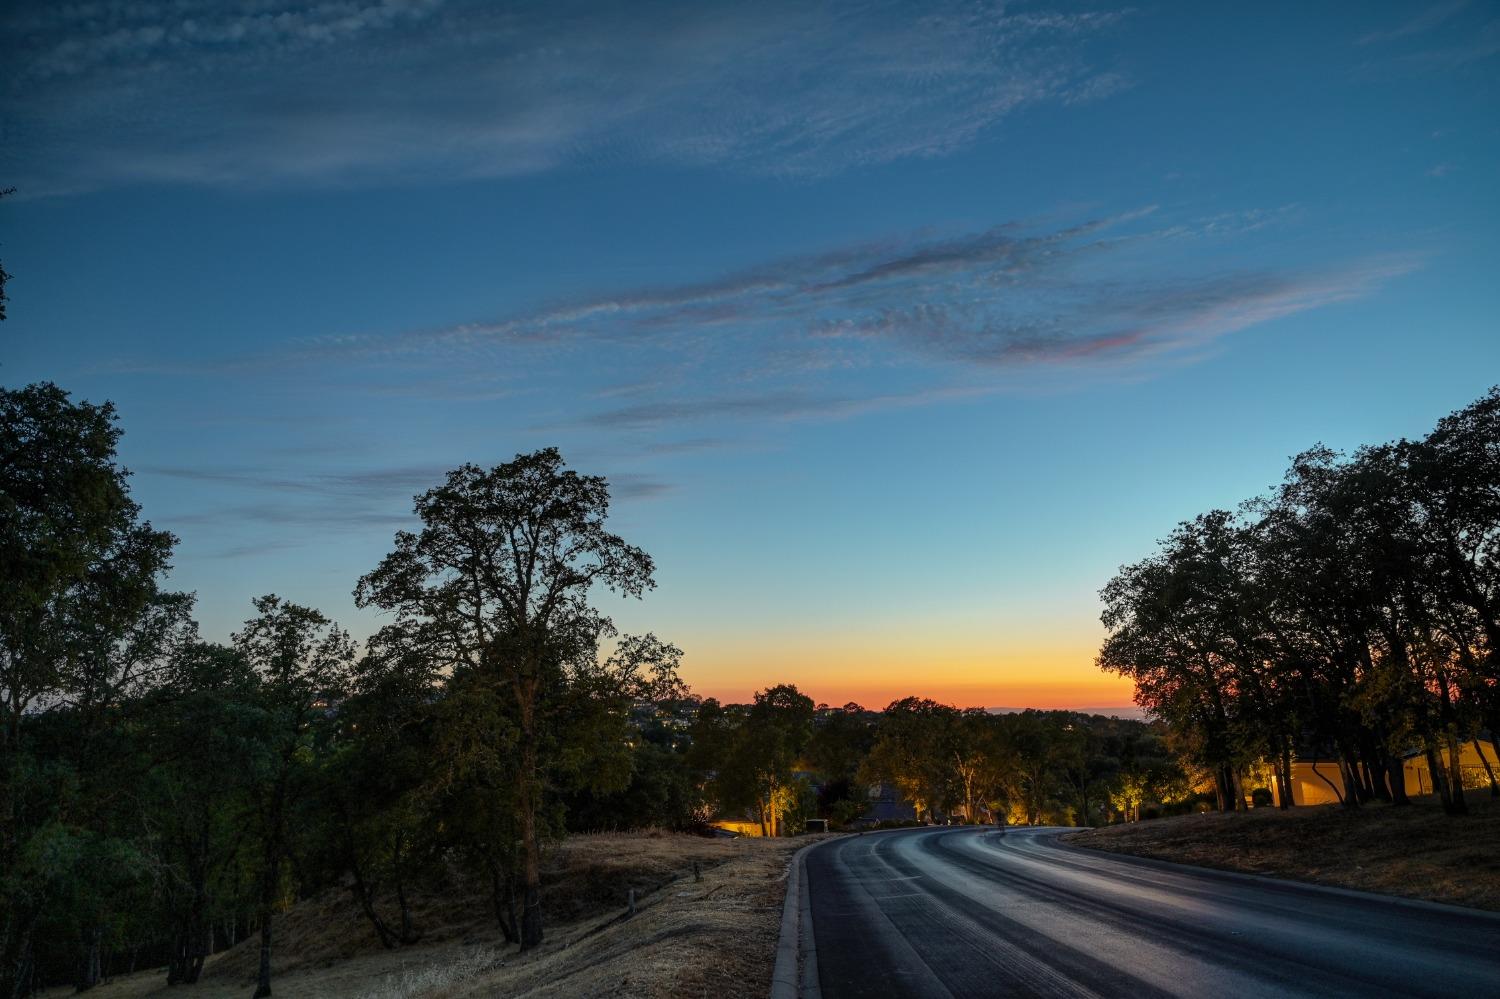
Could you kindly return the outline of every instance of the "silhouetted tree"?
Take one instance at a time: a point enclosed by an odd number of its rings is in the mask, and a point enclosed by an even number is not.
[[[0,389],[0,726],[0,979],[12,994],[28,990],[34,973],[33,946],[39,923],[65,895],[74,898],[82,957],[74,981],[84,989],[99,980],[98,955],[110,898],[96,869],[137,856],[111,833],[121,787],[111,770],[122,728],[122,703],[150,687],[171,645],[190,629],[190,598],[159,589],[176,539],[141,520],[115,453],[120,434],[112,404],[75,403],[56,385],[41,383],[14,390]],[[40,731],[45,719],[53,736],[68,731],[38,754],[28,745],[27,728]],[[65,791],[78,794],[64,811]]]
[[[1349,458],[1319,445],[1295,457],[1281,487],[1246,504],[1239,517],[1219,510],[1180,525],[1155,555],[1122,569],[1103,591],[1107,636],[1098,664],[1135,680],[1137,701],[1168,724],[1174,744],[1188,764],[1212,771],[1223,809],[1244,801],[1242,776],[1256,759],[1270,760],[1284,808],[1291,802],[1290,771],[1294,751],[1337,763],[1339,780],[1322,777],[1347,808],[1376,798],[1403,804],[1407,798],[1400,754],[1412,746],[1421,750],[1444,808],[1455,815],[1466,810],[1460,748],[1486,727],[1495,732],[1500,694],[1500,624],[1500,389],[1493,389],[1474,404],[1447,417],[1426,438],[1362,448]]]
[[[260,850],[259,894],[260,954],[255,999],[271,995],[271,956],[273,920],[282,886],[283,863],[287,860],[290,816],[307,781],[299,770],[316,726],[326,718],[348,689],[355,651],[349,636],[318,611],[268,595],[253,601],[258,615],[233,636],[235,648],[258,674],[261,705],[268,715],[268,751],[254,793]]]
[[[515,772],[515,799],[524,851],[524,897],[520,936],[523,948],[541,943],[540,876],[541,815],[549,761],[543,757],[547,734],[540,729],[548,698],[579,654],[604,628],[587,600],[594,583],[636,597],[653,585],[651,557],[604,529],[609,497],[605,479],[566,470],[557,449],[545,449],[488,470],[468,464],[450,473],[446,483],[416,498],[415,510],[423,525],[418,533],[398,532],[394,551],[357,584],[356,603],[394,612],[404,625],[426,629],[442,663],[487,673],[515,699],[519,764]]]

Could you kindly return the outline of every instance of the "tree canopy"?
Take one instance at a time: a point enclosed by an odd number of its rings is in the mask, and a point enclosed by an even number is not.
[[[1165,722],[1186,762],[1212,776],[1222,809],[1242,807],[1244,774],[1263,759],[1273,767],[1284,807],[1292,802],[1291,765],[1297,755],[1337,762],[1339,780],[1332,790],[1350,807],[1376,798],[1405,803],[1401,754],[1414,749],[1423,754],[1446,809],[1463,813],[1465,782],[1459,746],[1484,730],[1500,732],[1500,389],[1494,388],[1477,402],[1444,418],[1425,439],[1366,446],[1348,457],[1318,445],[1295,457],[1282,485],[1233,512],[1217,509],[1182,524],[1145,560],[1123,567],[1102,592],[1107,639],[1098,657],[1100,667],[1132,678],[1138,703]]]

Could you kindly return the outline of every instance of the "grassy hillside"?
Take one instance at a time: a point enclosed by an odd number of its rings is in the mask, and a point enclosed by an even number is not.
[[[1265,807],[1247,813],[1193,815],[1089,830],[1064,837],[1075,845],[1191,864],[1483,908],[1500,911],[1500,804],[1485,792],[1468,793],[1470,816],[1446,817],[1434,798],[1417,798],[1410,807],[1398,808],[1377,804],[1350,811],[1334,805],[1296,808],[1284,812]]]
[[[809,840],[716,839],[655,833],[572,836],[550,854],[544,903],[550,922],[546,944],[525,956],[504,945],[480,893],[428,893],[417,901],[418,922],[425,932],[419,945],[384,951],[346,892],[336,892],[296,905],[281,921],[273,987],[277,997],[366,997],[380,999],[506,995],[520,997],[667,996],[762,996],[768,991],[788,861]],[[200,984],[167,989],[162,969],[117,978],[91,992],[100,999],[170,996],[180,999],[244,999],[252,990],[258,944],[252,939],[211,959]],[[637,915],[621,920],[629,888],[637,889]],[[703,880],[695,883],[690,869],[696,860]],[[72,989],[58,989],[48,995],[69,995]]]

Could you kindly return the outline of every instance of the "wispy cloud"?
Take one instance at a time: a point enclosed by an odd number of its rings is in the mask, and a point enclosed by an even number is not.
[[[726,165],[760,173],[814,175],[902,158],[942,156],[962,147],[1019,108],[1100,100],[1129,85],[1124,75],[1091,66],[1087,46],[1126,16],[1120,11],[1050,14],[985,3],[690,4],[612,5],[498,4],[469,0],[316,3],[269,0],[230,5],[204,0],[169,3],[12,4],[0,18],[7,174],[28,191],[80,189],[136,180],[222,185],[309,184],[518,175],[604,159]]]
[[[1415,65],[1454,69],[1490,59],[1500,54],[1500,18],[1495,18],[1478,25],[1472,30],[1448,44],[1418,52],[1405,57],[1407,62]]]
[[[656,455],[668,455],[720,449],[730,445],[730,440],[718,437],[695,437],[650,443],[643,448],[646,453]]]
[[[1442,24],[1469,5],[1468,0],[1449,0],[1446,2],[1430,5],[1404,21],[1392,27],[1368,32],[1357,39],[1356,44],[1362,46],[1382,43],[1428,32]]]
[[[286,493],[301,493],[334,497],[367,496],[383,497],[392,493],[411,492],[427,488],[441,480],[447,469],[437,465],[391,468],[380,468],[343,472],[316,472],[301,476],[291,476],[281,472],[239,468],[230,469],[202,467],[144,466],[138,471],[145,474],[212,484],[254,488]]]
[[[411,497],[442,483],[451,465],[434,464],[418,466],[373,467],[340,472],[300,471],[291,466],[274,470],[239,467],[145,466],[138,470],[142,476],[168,478],[201,486],[193,508],[161,518],[169,529],[246,524],[325,531],[411,528]],[[623,472],[608,476],[615,499],[638,502],[662,497],[676,488],[672,483],[641,473]],[[209,554],[215,558],[238,558],[293,546],[293,541],[234,545]]]
[[[1425,7],[1407,19],[1390,27],[1369,32],[1356,39],[1356,45],[1374,47],[1388,51],[1385,47],[1407,43],[1408,50],[1396,56],[1396,61],[1402,65],[1424,69],[1451,70],[1500,55],[1500,19],[1493,16],[1494,4],[1474,4],[1466,0],[1450,0]],[[1409,48],[1413,45],[1421,47],[1413,51]]]
[[[600,349],[662,353],[700,366],[727,354],[746,367],[748,377],[855,368],[903,361],[882,352],[897,347],[911,359],[995,366],[1098,360],[1126,361],[1224,335],[1254,324],[1354,297],[1417,265],[1415,256],[1388,257],[1295,271],[1241,265],[1206,271],[1180,260],[1183,244],[1259,230],[1282,214],[1256,211],[1151,227],[1154,209],[1150,207],[1037,233],[1016,222],[951,237],[894,239],[777,261],[708,281],[621,292],[500,320],[390,336],[342,337],[304,344],[295,353],[316,356],[331,352],[382,360],[496,350],[542,351],[581,341]],[[649,393],[665,384],[660,378],[599,389],[594,395]],[[725,412],[738,404],[724,398]]]
[[[1064,224],[1002,223],[966,233],[895,236],[781,259],[683,284],[619,290],[493,320],[389,335],[343,335],[303,341],[260,356],[222,361],[221,373],[343,370],[360,373],[361,383],[440,386],[446,376],[466,385],[494,371],[525,372],[527,429],[661,430],[680,427],[691,440],[719,440],[726,426],[845,417],[865,412],[989,394],[1013,386],[1019,373],[1140,375],[1143,371],[1193,358],[1230,333],[1364,296],[1421,264],[1414,252],[1329,262],[1265,266],[1267,233],[1296,224],[1298,212],[1288,209],[1172,219],[1152,206]],[[292,485],[292,489],[343,489],[345,482],[333,477]]]
[[[989,386],[948,386],[913,392],[825,397],[803,392],[779,392],[735,397],[689,398],[650,403],[593,413],[564,425],[635,430],[648,429],[723,418],[752,420],[795,421],[812,418],[841,419],[876,411],[916,407],[992,394],[999,389]]]

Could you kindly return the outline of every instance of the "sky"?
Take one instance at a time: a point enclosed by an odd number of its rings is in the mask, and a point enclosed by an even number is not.
[[[1123,708],[1130,686],[1097,670],[1099,588],[1186,517],[1244,500],[1279,481],[1290,456],[1320,441],[1341,449],[1423,432],[1500,380],[1500,4],[691,3],[51,2],[17,1],[0,11],[0,188],[0,258],[13,276],[0,344],[0,384],[53,380],[82,398],[117,403],[134,494],[150,521],[180,537],[171,585],[196,592],[203,636],[225,641],[267,591],[322,609],[360,638],[382,622],[353,604],[352,587],[414,522],[410,499],[464,461],[490,465],[554,444],[573,468],[609,478],[612,529],[656,558],[656,588],[639,602],[599,597],[622,631],[653,632],[685,649],[683,676],[698,693],[737,701],[774,682],[793,682],[820,701],[878,706],[911,693],[961,705]]]

